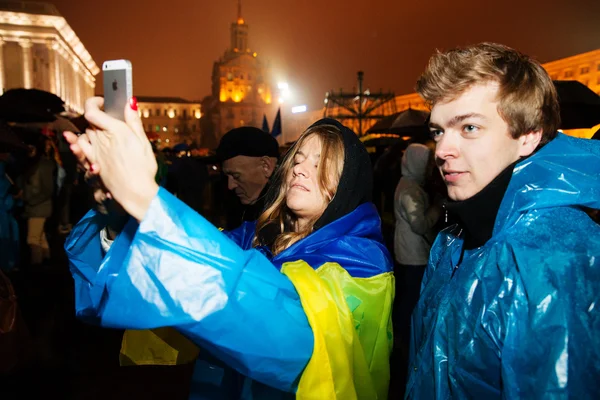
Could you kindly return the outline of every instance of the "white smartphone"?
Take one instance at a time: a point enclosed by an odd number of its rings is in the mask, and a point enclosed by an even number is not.
[[[106,113],[117,119],[124,120],[124,112],[125,106],[129,100],[133,96],[132,83],[132,63],[128,60],[120,59],[122,60],[116,60],[104,61],[103,66],[104,109]]]

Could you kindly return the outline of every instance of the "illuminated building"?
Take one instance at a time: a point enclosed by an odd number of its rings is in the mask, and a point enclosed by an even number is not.
[[[192,102],[181,98],[161,97],[149,97],[142,96],[137,97],[138,103],[138,110],[145,130],[151,138],[156,138],[156,142],[160,148],[169,147],[182,142],[192,142],[196,144],[200,144],[200,130],[201,104],[198,102]]]
[[[202,126],[204,147],[216,147],[222,135],[234,128],[242,126],[261,126],[263,117],[272,102],[272,86],[270,80],[270,72],[268,66],[263,63],[259,55],[250,48],[248,40],[248,26],[242,16],[241,9],[241,4],[238,0],[238,19],[230,25],[230,46],[219,60],[214,63],[212,77],[212,94],[203,100],[203,109],[205,113]]]
[[[543,64],[544,67],[553,80],[576,80],[586,85],[595,92],[600,95],[600,49],[561,59]]]
[[[95,77],[100,71],[91,56],[75,33],[53,5],[46,3],[33,3],[14,1],[0,1],[0,89],[2,93],[11,88],[36,88],[56,94],[63,99],[67,110],[81,113],[86,99],[94,95]]]

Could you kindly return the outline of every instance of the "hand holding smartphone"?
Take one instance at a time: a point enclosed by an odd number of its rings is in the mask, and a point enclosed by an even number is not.
[[[102,68],[103,72],[104,106],[105,112],[111,116],[124,121],[124,109],[126,104],[133,95],[132,86],[132,66],[129,60],[120,59],[122,60],[115,60],[105,61]]]

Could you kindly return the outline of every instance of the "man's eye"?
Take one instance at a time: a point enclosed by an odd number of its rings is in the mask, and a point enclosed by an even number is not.
[[[479,128],[473,125],[465,125],[463,129],[464,129],[465,132],[470,133],[476,132],[478,129]]]
[[[431,136],[434,140],[440,137],[443,133],[443,131],[438,129],[439,130],[431,130],[430,133]]]

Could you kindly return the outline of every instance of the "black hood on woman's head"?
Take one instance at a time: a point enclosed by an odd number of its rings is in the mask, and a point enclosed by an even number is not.
[[[311,127],[323,125],[331,125],[336,127],[341,131],[345,152],[343,169],[335,196],[314,226],[315,231],[353,211],[361,204],[371,201],[372,189],[372,168],[369,155],[365,147],[354,132],[336,120],[328,118],[324,118],[314,123]]]

